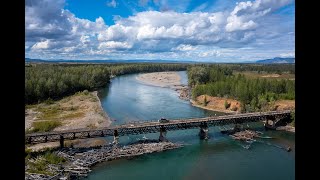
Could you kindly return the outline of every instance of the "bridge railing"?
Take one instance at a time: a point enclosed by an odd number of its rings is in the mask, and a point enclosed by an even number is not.
[[[201,118],[185,119],[177,119],[171,120],[170,119],[168,123],[160,123],[156,121],[133,121],[122,124],[121,125],[113,126],[107,128],[85,129],[76,129],[64,131],[50,132],[40,133],[26,134],[26,137],[47,136],[56,136],[65,134],[76,133],[89,133],[95,131],[104,131],[113,132],[113,130],[118,129],[134,129],[144,127],[159,127],[157,126],[172,124],[172,125],[177,124],[191,123],[204,122],[219,120],[235,119],[240,118],[249,118],[256,117],[277,115],[284,114],[289,114],[291,113],[290,109],[285,111],[278,111],[260,112],[237,114],[218,116],[214,116]]]

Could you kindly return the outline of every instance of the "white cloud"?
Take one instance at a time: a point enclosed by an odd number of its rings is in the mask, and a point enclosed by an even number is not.
[[[98,48],[101,49],[127,49],[132,47],[133,46],[126,42],[125,42],[107,41],[109,42],[104,42],[100,43]]]
[[[291,52],[287,53],[281,53],[279,56],[283,58],[295,57],[295,52]]]
[[[114,0],[109,1],[111,2],[107,2],[107,6],[111,7],[116,8],[117,4],[118,3]]]
[[[197,49],[196,47],[190,45],[180,44],[182,45],[177,46],[179,47],[173,48],[173,50],[186,51],[191,51]]]
[[[219,57],[221,55],[219,51],[215,50],[211,50],[213,51],[209,51],[201,52],[197,55],[200,57]]]
[[[32,50],[44,49],[48,49],[49,47],[49,43],[50,41],[49,40],[45,40],[45,41],[38,42],[32,46]]]
[[[199,12],[181,13],[170,11],[161,12],[155,11],[148,11],[140,12],[126,18],[119,17],[115,20],[115,24],[110,26],[106,25],[102,17],[100,17],[93,21],[78,18],[70,11],[64,9],[65,0],[39,0],[37,1],[26,1],[26,20],[25,24],[26,28],[26,55],[53,57],[94,57],[94,55],[113,57],[151,57],[172,58],[185,57],[206,58],[227,56],[232,58],[236,51],[225,52],[223,49],[232,48],[243,48],[249,45],[262,47],[275,43],[274,39],[278,38],[280,34],[285,32],[286,36],[282,36],[281,42],[289,42],[294,45],[294,29],[286,29],[281,32],[271,23],[274,21],[267,21],[270,13],[290,2],[289,0],[261,0],[242,2],[238,3],[229,11],[224,11],[212,13],[204,12]],[[281,52],[273,52],[278,54],[285,53],[292,51],[292,45]],[[237,57],[249,57],[238,52]],[[159,6],[167,4],[163,1],[158,1]],[[108,1],[112,4],[116,7],[116,1]],[[212,47],[218,48],[220,50],[213,50]],[[141,1],[141,3],[148,3],[148,1]],[[200,9],[205,8],[203,4]]]
[[[267,14],[291,2],[291,0],[257,0],[252,2],[250,1],[237,3],[237,4],[234,9],[230,14],[230,15],[227,19],[226,31],[230,32],[242,30],[250,30],[255,28],[259,26],[258,25],[254,20]]]

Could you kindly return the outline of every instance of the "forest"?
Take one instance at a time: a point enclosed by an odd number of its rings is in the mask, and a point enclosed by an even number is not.
[[[32,104],[41,102],[50,99],[58,99],[76,92],[86,90],[95,90],[105,86],[110,82],[110,77],[126,74],[145,72],[170,71],[175,71],[186,70],[187,66],[186,64],[31,64],[25,65],[25,104]]]
[[[223,67],[227,67],[234,71],[240,71],[238,72],[249,71],[253,71],[271,73],[275,73],[279,74],[286,73],[295,74],[295,64],[222,64],[219,66]]]
[[[235,75],[233,74],[234,66],[214,65],[207,66],[203,65],[204,66],[190,66],[187,71],[188,75],[189,84],[192,88],[192,99],[204,94],[221,97],[232,98],[240,101],[242,106],[241,109],[244,112],[263,111],[267,104],[274,102],[275,100],[282,99],[291,100],[295,99],[295,81],[293,80],[282,79],[280,80],[263,78],[249,79],[241,74]],[[262,66],[261,71],[267,71],[273,72],[281,70],[281,72],[290,71],[290,66],[279,68],[279,66],[275,66],[275,69],[270,69],[271,66]],[[243,66],[247,69],[255,69],[251,67]]]
[[[250,79],[240,74],[234,76],[233,72],[254,71],[272,73],[295,73],[294,64],[269,64],[265,65],[257,64],[188,64],[138,63],[134,64],[130,63],[124,64],[54,64],[26,64],[25,69],[25,104],[32,104],[42,102],[49,99],[55,100],[75,93],[79,91],[87,90],[91,91],[96,90],[107,85],[110,81],[111,77],[127,74],[146,72],[175,71],[187,70],[189,84],[192,88],[192,97],[194,98],[200,95],[205,94],[213,96],[227,97],[231,97],[241,101],[244,107],[242,109],[249,111],[260,110],[267,103],[279,99],[295,99],[295,81],[290,80]]]

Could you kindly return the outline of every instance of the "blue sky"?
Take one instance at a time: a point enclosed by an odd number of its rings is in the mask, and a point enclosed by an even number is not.
[[[291,0],[258,0],[248,1],[224,0],[99,0],[26,0],[25,28],[26,26],[25,55],[29,58],[52,59],[149,59],[205,61],[218,62],[234,62],[249,61],[277,57],[295,57],[295,2]]]

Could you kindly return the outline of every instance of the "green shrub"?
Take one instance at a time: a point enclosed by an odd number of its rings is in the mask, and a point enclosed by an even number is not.
[[[53,175],[53,173],[48,170],[48,165],[51,164],[58,164],[62,163],[66,161],[64,158],[58,156],[54,153],[49,150],[48,149],[44,155],[38,155],[42,158],[38,160],[33,162],[29,161],[30,160],[26,158],[26,162],[29,166],[31,168],[27,171],[30,173],[37,173],[42,174]],[[30,156],[30,155],[31,154],[27,155]]]
[[[224,103],[225,109],[228,109],[230,107],[231,103],[228,103],[226,100]]]
[[[208,102],[206,96],[204,98],[204,103],[203,101],[204,106],[207,106]]]
[[[85,90],[83,91],[84,95],[88,95],[89,93],[89,91],[87,90]]]
[[[235,106],[232,106],[231,110],[233,111],[237,111],[239,109]]]
[[[50,164],[58,164],[66,161],[65,160],[65,159],[56,155],[55,153],[47,152],[44,156],[45,160]]]
[[[52,120],[48,121],[43,121],[33,122],[33,130],[31,131],[36,132],[46,132],[50,131],[59,126],[62,124],[60,121],[55,120]]]
[[[49,98],[43,102],[48,105],[55,103],[54,102],[51,98],[50,98]]]

